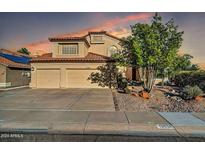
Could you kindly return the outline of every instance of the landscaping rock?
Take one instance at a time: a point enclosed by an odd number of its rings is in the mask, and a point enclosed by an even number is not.
[[[199,101],[203,99],[204,98],[200,96],[196,96],[195,99],[197,101]]]
[[[204,112],[205,110],[205,102],[203,97],[203,99],[199,101],[193,100],[186,101],[177,96],[165,96],[165,92],[164,92],[160,90],[153,89],[152,93],[152,97],[148,99],[144,99],[143,97],[139,97],[137,93],[135,92],[130,93],[132,94],[124,94],[116,92],[115,91],[113,96],[115,101],[119,108],[119,111],[123,111],[140,112],[161,111],[159,112]],[[139,87],[134,88],[138,91],[142,91],[143,89]]]
[[[139,96],[145,99],[149,99],[150,97],[149,93],[144,91],[140,91],[142,92],[139,92]]]

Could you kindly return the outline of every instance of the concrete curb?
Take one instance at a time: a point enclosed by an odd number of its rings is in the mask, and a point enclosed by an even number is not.
[[[13,118],[10,114],[11,118],[6,119],[6,112],[5,110],[1,113],[5,116],[0,116],[0,133],[19,133],[28,134],[26,133],[35,134],[35,133],[39,134],[56,135],[54,134],[63,135],[114,135],[121,136],[119,135],[137,137],[141,136],[152,137],[167,137],[194,138],[198,137],[204,139],[205,139],[205,122],[194,116],[190,113],[167,113],[145,112],[97,112],[89,111],[91,112],[77,111],[51,111],[46,113],[46,117],[42,117],[39,111],[26,112],[21,116]],[[18,114],[20,114],[21,110],[18,111]],[[7,113],[12,114],[12,111]],[[55,117],[59,114],[58,118]],[[205,113],[200,113],[204,115]]]
[[[29,88],[29,84],[28,86],[20,86],[16,87],[4,88],[0,88],[0,91],[7,91],[12,90],[25,88]]]

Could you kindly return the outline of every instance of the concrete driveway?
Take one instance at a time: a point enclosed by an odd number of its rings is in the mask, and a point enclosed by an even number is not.
[[[25,110],[29,109],[33,110],[37,109],[38,110],[68,110],[97,111],[114,111],[114,106],[112,94],[110,90],[108,89],[33,89],[25,88],[23,89],[19,89],[8,91],[1,91],[0,94],[0,110]]]

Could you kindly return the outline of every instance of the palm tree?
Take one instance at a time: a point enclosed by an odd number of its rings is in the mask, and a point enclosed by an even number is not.
[[[17,52],[28,55],[30,55],[30,53],[27,48],[22,48],[17,51]]]

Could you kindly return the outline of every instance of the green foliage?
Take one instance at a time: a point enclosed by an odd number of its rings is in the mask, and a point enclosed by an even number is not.
[[[92,72],[88,78],[88,80],[91,80],[91,83],[97,83],[99,86],[104,87],[109,87],[110,89],[113,88],[117,88],[117,79],[119,72],[118,74],[118,69],[114,63],[107,63],[107,64],[100,66],[97,67],[98,72]]]
[[[190,85],[192,86],[197,85],[203,89],[204,91],[203,84],[205,80],[205,71],[183,71],[175,75],[172,79],[172,80],[175,84],[176,85],[180,87],[184,87],[185,86]]]
[[[164,75],[169,77],[169,79],[173,77],[177,74],[183,70],[197,70],[199,69],[198,65],[194,64],[191,63],[191,59],[194,57],[188,54],[183,54],[185,55],[176,55],[174,62],[167,68],[165,69],[164,74]],[[162,73],[163,75],[163,72],[159,72]]]
[[[157,71],[163,74],[167,68],[171,67],[176,59],[178,50],[182,43],[182,38],[183,32],[178,32],[178,26],[175,26],[173,19],[169,20],[166,24],[163,24],[161,16],[156,13],[152,20],[151,24],[138,23],[132,26],[131,27],[132,35],[125,39],[124,39],[123,43],[124,51],[116,56],[118,61],[122,65],[126,66],[128,65],[134,67],[142,67],[142,76],[143,86],[145,91],[150,92],[152,89],[156,76]]]
[[[121,73],[119,73],[117,77],[117,87],[120,89],[125,90],[127,87],[128,83],[127,79],[123,77]]]
[[[200,89],[202,89],[205,94],[205,81],[202,81],[199,85]]]
[[[187,67],[186,70],[195,71],[200,70],[200,67],[196,64],[191,64],[191,66]]]
[[[201,89],[197,86],[192,86],[194,87],[190,86],[185,86],[187,87],[183,88],[181,96],[183,97],[181,98],[188,100],[193,99],[197,96],[201,95],[203,93]]]
[[[27,48],[22,48],[17,51],[17,52],[28,55],[30,55],[30,53]]]
[[[121,46],[123,47],[123,50],[118,52],[118,53],[112,55],[112,58],[114,58],[119,66],[125,66],[136,67],[140,65],[136,64],[140,62],[138,61],[136,61],[136,56],[139,56],[137,55],[136,54],[134,48],[134,41],[132,37],[130,36],[126,38],[123,38],[121,42]]]

